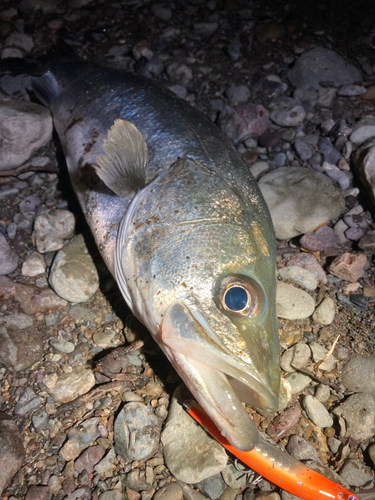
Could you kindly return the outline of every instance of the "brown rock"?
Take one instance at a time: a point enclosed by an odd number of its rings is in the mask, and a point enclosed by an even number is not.
[[[263,134],[267,129],[269,117],[269,113],[263,106],[249,103],[234,109],[228,106],[225,106],[219,117],[219,125],[223,132],[236,144],[251,137],[256,138]]]
[[[368,231],[366,235],[361,238],[358,245],[363,250],[374,250],[375,248],[375,231]]]
[[[290,408],[274,419],[273,426],[276,432],[275,436],[273,438],[276,442],[280,439],[293,427],[297,424],[299,419],[301,415],[301,409],[297,406]]]
[[[16,424],[7,414],[0,412],[0,496],[4,489],[9,483],[12,478],[20,468],[25,458],[25,453],[21,438],[20,433]]]
[[[352,282],[355,282],[362,276],[367,259],[366,254],[362,253],[357,254],[345,253],[335,259],[331,264],[328,269],[329,273],[341,279]]]
[[[336,246],[339,242],[339,238],[333,230],[333,229],[327,226],[322,226],[315,231],[311,233],[307,233],[300,239],[300,243],[302,247],[313,252],[326,250],[328,248]]]
[[[313,273],[315,273],[318,279],[321,283],[326,284],[327,282],[327,277],[325,272],[316,259],[311,253],[302,252],[295,255],[287,262],[287,266],[298,266],[307,270]]]
[[[47,498],[48,487],[46,486],[39,486],[33,485],[29,487],[29,488],[26,495],[25,500],[46,500]]]
[[[59,297],[50,289],[44,289],[40,290],[37,286],[29,286],[13,282],[8,278],[0,275],[0,299],[7,300],[11,299],[19,303],[22,310],[27,314],[34,314],[37,312],[47,312],[65,307],[67,302]]]
[[[77,472],[80,473],[85,469],[90,475],[94,471],[94,467],[101,459],[105,453],[105,449],[100,446],[94,446],[87,448],[75,462],[74,467]]]
[[[128,499],[131,500],[139,500],[141,495],[137,492],[127,487],[125,491]]]

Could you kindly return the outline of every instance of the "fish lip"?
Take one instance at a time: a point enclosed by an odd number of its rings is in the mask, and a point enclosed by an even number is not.
[[[249,398],[258,403],[250,406],[261,409],[261,413],[273,413],[277,408],[277,398],[268,387],[266,381],[261,379],[255,368],[237,358],[218,343],[214,345],[207,333],[207,325],[202,326],[188,306],[180,301],[176,301],[168,308],[162,323],[160,333],[161,347],[193,395],[215,423],[227,440],[235,447],[242,450],[251,450],[258,440],[258,432],[255,427],[231,384],[235,379],[253,395]]]

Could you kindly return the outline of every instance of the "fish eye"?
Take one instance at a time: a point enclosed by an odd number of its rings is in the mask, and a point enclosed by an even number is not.
[[[248,317],[258,315],[263,309],[265,301],[265,298],[263,290],[257,282],[249,277],[236,276],[228,276],[221,281],[219,295],[219,301],[220,307],[229,312],[240,316],[244,316]]]
[[[226,308],[229,310],[236,312],[240,312],[245,309],[249,301],[249,297],[247,291],[243,287],[234,285],[226,290],[224,294],[223,300]]]

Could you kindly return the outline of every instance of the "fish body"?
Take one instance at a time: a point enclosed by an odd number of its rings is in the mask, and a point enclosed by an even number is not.
[[[251,450],[258,439],[258,434],[240,400],[262,412],[270,415],[277,409],[279,389],[279,349],[276,322],[275,291],[276,285],[274,232],[269,212],[255,181],[229,141],[213,123],[186,102],[148,80],[124,72],[80,62],[52,64],[43,75],[32,79],[33,91],[51,110],[55,126],[64,151],[72,184],[102,256],[118,283],[121,291],[132,311],[147,327],[190,390],[232,445],[241,450]]]

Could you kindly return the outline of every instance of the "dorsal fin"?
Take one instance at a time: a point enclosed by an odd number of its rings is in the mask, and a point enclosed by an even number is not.
[[[117,119],[109,131],[103,145],[104,155],[100,155],[96,158],[97,164],[95,167],[97,173],[100,178],[114,193],[120,197],[125,197],[130,191],[142,189],[145,184],[146,171],[148,160],[147,145],[140,131],[131,123],[121,119]]]

